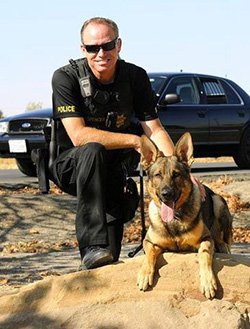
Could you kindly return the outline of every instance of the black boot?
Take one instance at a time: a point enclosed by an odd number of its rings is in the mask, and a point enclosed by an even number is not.
[[[79,268],[79,270],[90,269],[91,269],[103,266],[109,264],[113,262],[113,257],[111,251],[105,248],[98,246],[90,246],[80,250],[82,257],[82,263]]]

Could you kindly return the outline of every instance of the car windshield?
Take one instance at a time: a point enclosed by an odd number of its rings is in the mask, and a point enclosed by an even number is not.
[[[162,89],[165,84],[165,82],[167,78],[162,76],[149,76],[150,82],[152,87],[156,94],[156,95],[160,95]]]

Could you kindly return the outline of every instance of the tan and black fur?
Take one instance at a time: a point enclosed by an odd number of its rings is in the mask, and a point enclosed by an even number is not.
[[[217,288],[216,280],[212,268],[213,257],[214,251],[224,253],[229,253],[231,244],[232,234],[232,219],[225,200],[205,186],[206,196],[205,201],[202,201],[201,193],[197,184],[192,181],[190,174],[190,166],[192,161],[193,151],[193,145],[190,133],[185,133],[176,144],[173,156],[164,156],[150,140],[146,136],[142,136],[142,150],[145,143],[149,144],[152,151],[153,157],[151,163],[147,163],[142,155],[141,162],[147,173],[148,179],[148,191],[152,200],[149,206],[149,211],[150,225],[143,243],[145,254],[145,258],[139,274],[137,283],[140,290],[145,290],[153,284],[156,261],[159,255],[164,251],[198,251],[199,256],[200,278],[200,287],[203,294],[208,298],[214,298]],[[173,211],[174,217],[168,221],[162,219],[161,209],[170,204]]]

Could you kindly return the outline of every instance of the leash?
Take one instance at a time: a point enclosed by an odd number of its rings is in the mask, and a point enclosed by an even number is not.
[[[139,246],[137,247],[132,251],[128,253],[128,256],[131,258],[135,256],[143,247],[143,241],[145,237],[146,233],[145,217],[144,206],[144,193],[143,176],[144,174],[143,169],[141,163],[139,166],[139,173],[140,191],[140,205],[141,223],[141,242]]]

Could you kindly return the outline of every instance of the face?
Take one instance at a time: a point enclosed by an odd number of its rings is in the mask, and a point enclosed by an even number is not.
[[[101,45],[113,41],[116,37],[112,28],[107,25],[102,24],[90,23],[85,29],[83,33],[82,38],[84,44],[81,47],[84,54],[92,71],[97,78],[107,80],[114,78],[115,68],[116,64],[121,47],[121,41],[119,38],[117,41],[114,49],[104,51],[101,47],[98,52],[94,53],[88,52],[87,51],[84,45]]]

